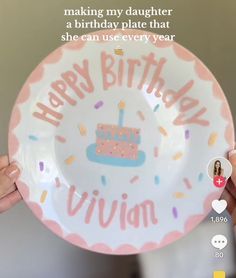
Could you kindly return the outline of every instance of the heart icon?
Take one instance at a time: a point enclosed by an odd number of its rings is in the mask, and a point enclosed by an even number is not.
[[[212,208],[219,214],[220,214],[225,210],[227,206],[227,202],[224,200],[214,200],[212,203]]]

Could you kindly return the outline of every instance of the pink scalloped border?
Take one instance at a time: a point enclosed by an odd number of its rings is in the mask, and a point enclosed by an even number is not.
[[[129,244],[124,244],[114,249],[103,243],[98,243],[91,246],[81,237],[76,234],[65,235],[60,225],[56,222],[49,219],[45,219],[41,207],[35,202],[31,202],[29,199],[29,187],[20,180],[18,180],[17,185],[20,192],[25,202],[39,220],[53,232],[60,237],[75,245],[85,249],[101,253],[121,255],[122,254],[135,254],[150,251],[164,246],[171,243],[187,234],[203,220],[211,210],[211,201],[219,198],[223,190],[209,194],[206,198],[204,204],[204,213],[202,214],[189,217],[185,224],[184,232],[173,231],[166,235],[160,243],[152,242],[147,242],[139,249]],[[81,49],[86,45],[85,41],[80,40],[75,42],[70,42],[58,48],[46,57],[35,69],[28,78],[20,92],[13,108],[9,128],[9,138],[8,143],[10,160],[11,162],[19,147],[19,142],[14,133],[14,129],[19,125],[21,118],[19,107],[19,105],[27,101],[30,95],[30,84],[40,81],[44,73],[43,65],[57,63],[62,57],[63,49],[67,49],[76,50]],[[214,76],[196,56],[176,42],[159,42],[155,44],[152,42],[156,47],[172,47],[176,55],[186,62],[195,61],[195,70],[200,79],[214,82],[213,83],[213,90],[214,96],[222,101],[221,114],[223,118],[227,120],[228,124],[224,136],[229,145],[229,150],[234,147],[234,129],[232,116],[225,96],[220,86]],[[146,34],[153,35],[153,33],[140,30],[135,30],[129,29],[124,31],[120,30],[104,30],[91,33],[92,34],[115,34],[119,33],[126,34]]]

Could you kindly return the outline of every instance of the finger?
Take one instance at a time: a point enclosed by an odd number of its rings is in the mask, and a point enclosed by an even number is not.
[[[20,171],[16,164],[13,163],[4,169],[3,168],[0,172],[0,198],[4,195],[15,182],[19,176],[20,175]]]
[[[0,170],[3,168],[7,167],[9,164],[9,159],[7,155],[3,155],[5,156],[0,156]]]
[[[236,186],[236,149],[235,149],[229,152],[229,160],[232,165],[232,172],[231,179],[234,185]]]
[[[222,194],[221,199],[225,200],[227,203],[227,209],[230,214],[231,214],[233,225],[236,225],[236,200],[232,195],[227,189],[225,189]]]
[[[16,185],[14,183],[1,197],[0,199],[13,192],[17,189]]]
[[[230,192],[232,196],[236,199],[236,187],[231,179],[229,180],[228,181],[226,187],[226,189]]]
[[[19,192],[18,190],[15,191],[9,194],[0,200],[0,213],[1,213],[11,208],[12,207],[22,199],[22,197]]]

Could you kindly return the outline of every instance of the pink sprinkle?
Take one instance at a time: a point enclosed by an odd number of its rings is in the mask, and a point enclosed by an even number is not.
[[[41,172],[44,171],[44,163],[43,162],[39,162],[39,168]]]
[[[55,136],[56,139],[61,143],[65,143],[66,141],[66,139],[64,137],[60,136]]]
[[[55,183],[57,188],[61,186],[60,180],[57,176],[55,179]]]
[[[192,189],[192,185],[188,178],[184,178],[183,180],[185,184],[188,189]]]
[[[173,207],[172,211],[174,218],[178,218],[178,212],[176,207]]]
[[[190,137],[190,131],[189,130],[185,130],[185,138],[187,141]]]
[[[139,179],[139,177],[138,176],[134,176],[130,181],[131,184],[132,182],[132,184],[138,181]]]
[[[137,113],[140,119],[143,121],[145,120],[144,114],[140,111],[137,111]]]
[[[158,157],[158,147],[154,147],[154,157]]]
[[[103,107],[104,102],[103,104],[103,101],[98,101],[94,106],[95,109],[99,109],[102,105]]]

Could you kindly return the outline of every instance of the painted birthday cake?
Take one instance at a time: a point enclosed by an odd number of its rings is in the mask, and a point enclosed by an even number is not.
[[[123,127],[124,116],[125,102],[121,101],[118,105],[119,111],[119,118],[118,125],[106,124],[99,123],[97,126],[96,135],[96,143],[91,145],[87,149],[87,156],[89,160],[99,163],[126,167],[127,166],[134,167],[143,164],[145,159],[145,155],[143,151],[139,151],[138,147],[141,142],[140,129],[136,128],[128,127]]]
[[[97,137],[96,142],[97,147],[96,148],[96,155],[115,157],[124,158],[134,160],[138,159],[138,146],[140,143],[140,130],[135,128],[122,127],[114,125],[102,124],[98,124],[96,134]]]

